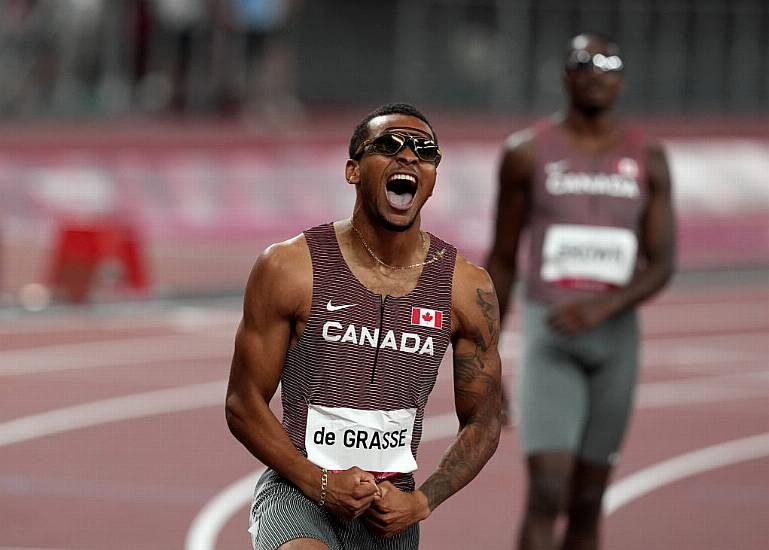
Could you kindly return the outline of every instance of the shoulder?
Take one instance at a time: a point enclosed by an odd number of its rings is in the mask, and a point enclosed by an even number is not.
[[[537,127],[530,127],[510,134],[505,140],[503,146],[503,154],[504,158],[518,158],[533,157],[535,150],[535,138],[538,132]]]
[[[289,309],[294,309],[294,302],[299,303],[306,299],[306,293],[311,293],[312,285],[312,263],[308,246],[304,235],[300,234],[290,239],[270,245],[257,257],[250,274],[246,289],[246,300],[261,300],[266,298],[271,302],[284,305]]]
[[[663,144],[650,132],[646,129],[638,122],[634,120],[623,120],[620,123],[623,134],[623,141],[642,155],[645,162],[666,162],[666,153]]]
[[[658,140],[647,138],[643,144],[644,164],[645,162],[648,183],[651,191],[669,192],[671,185],[669,164],[667,158],[667,154],[663,145]]]
[[[512,151],[513,152],[532,147],[534,142],[535,135],[537,131],[535,127],[530,127],[512,133],[505,139],[503,148],[505,152]]]
[[[541,130],[537,125],[514,133],[507,137],[503,146],[500,167],[500,174],[502,181],[513,183],[528,179],[535,173],[536,161],[536,144],[537,136]]]
[[[534,155],[538,141],[550,142],[559,131],[563,118],[563,113],[557,112],[547,117],[536,120],[530,126],[512,133],[505,139],[503,149],[506,154],[519,156]]]
[[[290,239],[284,241],[271,244],[257,257],[254,267],[264,275],[290,276],[295,271],[300,270],[304,267],[311,267],[311,260],[308,246],[304,234],[300,234]]]
[[[454,286],[468,286],[475,287],[487,285],[493,289],[490,277],[487,272],[483,267],[477,265],[464,257],[461,253],[457,252],[454,273]]]
[[[461,325],[473,319],[479,314],[484,315],[498,316],[498,304],[495,289],[490,276],[485,269],[473,263],[458,253],[456,259],[452,289],[452,317]]]

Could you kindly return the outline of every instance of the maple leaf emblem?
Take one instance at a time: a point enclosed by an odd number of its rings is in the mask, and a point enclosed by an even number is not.
[[[422,319],[427,322],[428,322],[432,321],[433,317],[429,312],[426,312],[423,316],[422,314]]]

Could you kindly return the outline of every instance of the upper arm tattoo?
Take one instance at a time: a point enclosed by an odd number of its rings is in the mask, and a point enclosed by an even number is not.
[[[455,362],[462,364],[473,365],[482,370],[485,368],[485,364],[480,356],[498,343],[499,337],[499,319],[498,308],[495,303],[493,291],[486,291],[481,288],[476,288],[476,303],[487,328],[487,335],[483,333],[482,327],[478,325],[473,326],[470,330],[470,339],[474,342],[474,347],[472,351],[460,354],[455,354]],[[464,319],[463,322],[469,324],[468,320]]]
[[[490,338],[491,344],[497,344],[499,337],[499,311],[494,299],[494,291],[488,291],[478,288],[476,291],[476,301],[487,325]],[[488,349],[488,345],[484,350]]]
[[[476,288],[476,302],[482,322],[473,324],[466,320],[467,324],[471,325],[467,339],[473,343],[467,349],[461,352],[455,352],[454,360],[455,394],[458,404],[467,405],[477,413],[482,407],[478,406],[491,398],[498,389],[498,385],[493,374],[489,372],[488,362],[496,357],[496,353],[492,356],[488,356],[488,352],[497,345],[499,338],[499,316],[493,291]],[[465,411],[457,410],[459,416],[464,416]]]

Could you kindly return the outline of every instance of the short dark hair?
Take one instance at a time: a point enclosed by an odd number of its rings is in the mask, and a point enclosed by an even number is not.
[[[349,147],[349,157],[352,158],[368,135],[368,123],[373,119],[377,117],[393,114],[401,114],[414,117],[419,119],[426,123],[432,133],[434,141],[437,143],[437,136],[432,126],[424,114],[411,104],[403,103],[389,103],[379,107],[365,116],[356,126],[351,137]]]

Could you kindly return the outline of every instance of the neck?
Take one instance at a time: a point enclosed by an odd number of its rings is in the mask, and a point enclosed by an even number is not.
[[[576,107],[572,105],[569,109],[563,121],[564,126],[571,130],[574,134],[588,136],[600,136],[612,131],[617,127],[617,119],[613,109],[597,110],[593,111]]]
[[[409,228],[404,231],[393,231],[372,223],[364,216],[354,215],[350,220],[350,229],[353,233],[353,240],[358,239],[364,255],[371,256],[376,263],[382,262],[390,266],[401,267],[424,261],[426,251],[424,246],[425,241],[419,226],[419,219]]]

